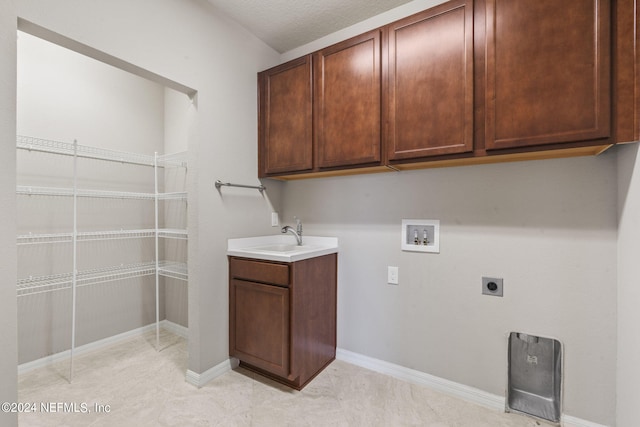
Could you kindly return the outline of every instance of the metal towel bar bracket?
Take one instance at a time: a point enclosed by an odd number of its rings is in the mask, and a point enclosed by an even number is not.
[[[218,179],[215,183],[215,187],[219,190],[221,186],[237,187],[244,188],[256,189],[261,193],[267,189],[264,185],[254,186],[238,184],[228,183],[224,183],[219,180]]]

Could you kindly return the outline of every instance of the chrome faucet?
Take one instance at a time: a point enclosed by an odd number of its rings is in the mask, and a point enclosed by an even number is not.
[[[286,226],[281,229],[281,233],[285,234],[287,233],[291,233],[295,236],[297,241],[297,245],[301,246],[302,244],[302,233],[303,233],[301,221],[296,217],[293,218],[296,220],[296,230],[295,230],[290,226]]]

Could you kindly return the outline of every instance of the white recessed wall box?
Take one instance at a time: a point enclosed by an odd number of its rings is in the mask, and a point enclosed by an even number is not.
[[[440,220],[424,220],[402,219],[402,234],[401,249],[404,251],[411,251],[424,252],[439,253],[439,234]]]

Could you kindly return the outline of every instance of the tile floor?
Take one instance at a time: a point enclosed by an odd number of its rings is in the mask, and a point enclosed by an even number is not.
[[[68,361],[22,374],[19,379],[19,399],[21,403],[36,403],[36,412],[19,414],[19,427],[34,426],[136,426],[357,426],[500,427],[543,426],[547,424],[520,415],[501,413],[340,361],[334,362],[299,393],[243,369],[230,372],[198,389],[185,382],[187,357],[186,340],[169,333],[163,333],[161,339],[162,352],[157,353],[154,348],[155,334],[148,334],[75,358],[74,383],[68,384]],[[59,408],[59,412],[42,411],[41,403],[52,409]]]

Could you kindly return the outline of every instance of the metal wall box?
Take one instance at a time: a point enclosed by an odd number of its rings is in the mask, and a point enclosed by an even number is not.
[[[560,422],[562,410],[561,406],[562,386],[562,351],[560,341],[553,339],[534,336],[515,332],[511,332],[509,337],[508,354],[508,385],[506,407],[506,412],[518,412],[556,423]]]

